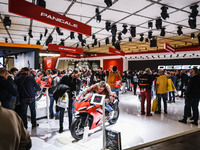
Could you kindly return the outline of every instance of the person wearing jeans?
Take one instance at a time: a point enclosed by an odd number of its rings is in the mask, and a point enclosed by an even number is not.
[[[161,114],[161,98],[163,99],[164,105],[164,113],[167,114],[167,94],[168,80],[167,76],[164,74],[164,70],[159,70],[158,73],[160,75],[157,79],[156,84],[156,91],[158,99],[158,111],[157,111],[154,113]]]

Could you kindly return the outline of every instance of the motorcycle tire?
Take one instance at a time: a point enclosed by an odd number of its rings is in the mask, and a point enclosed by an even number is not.
[[[84,129],[84,127],[82,122],[83,120],[79,117],[77,118],[75,118],[72,123],[71,126],[70,131],[73,138],[77,140],[81,140],[83,138]],[[83,133],[79,134],[76,134],[79,132],[76,130],[82,130],[83,132]],[[77,129],[78,126],[82,127],[79,129]]]
[[[43,95],[42,93],[38,94],[36,92],[35,99],[37,101],[39,101]]]
[[[119,107],[117,106],[118,107],[114,107],[116,108],[112,111],[116,111],[114,112],[114,116],[113,119],[111,119],[108,121],[110,125],[115,124],[117,121],[119,117]]]

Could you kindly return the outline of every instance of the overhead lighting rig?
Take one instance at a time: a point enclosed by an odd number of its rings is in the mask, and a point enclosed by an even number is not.
[[[78,38],[81,43],[83,39],[82,38],[82,34],[78,34]]]
[[[176,27],[178,28],[177,33],[179,36],[183,35],[182,28],[181,26]]]
[[[107,21],[106,20],[105,27],[106,25],[106,29],[108,32],[111,28],[111,22]]]
[[[153,28],[153,24],[150,20],[150,22],[148,22],[148,28],[151,29]]]
[[[113,37],[114,35],[116,38],[117,28],[117,27],[114,23],[111,27],[111,31]]]
[[[61,39],[61,43],[60,41],[59,45],[65,46],[64,41],[64,39]]]
[[[149,31],[148,34],[148,38],[151,39],[152,39],[152,31]]]
[[[118,40],[121,41],[122,39],[121,35],[122,37],[122,34],[120,32],[118,35]]]
[[[24,41],[27,41],[27,36],[24,36]]]
[[[198,5],[194,5],[189,8],[192,10],[192,11],[189,16],[189,18],[188,23],[191,29],[195,29],[196,27],[196,18],[198,14],[198,9],[197,11]]]
[[[164,37],[165,35],[165,29],[167,28],[163,27],[161,29],[160,36]]]
[[[162,20],[163,19],[159,18],[157,19],[156,20],[156,29],[158,30],[162,28]]]
[[[168,7],[164,6],[161,7],[162,12],[161,13],[161,17],[165,20],[169,18],[169,14],[167,12]]]
[[[131,44],[132,41],[132,37],[129,37],[129,41]]]
[[[10,17],[6,16],[5,17],[3,20],[3,22],[4,26],[8,29],[9,27],[10,29],[11,23]]]
[[[139,38],[140,42],[143,42],[144,38],[144,36],[143,38],[144,34],[140,34],[140,40]]]
[[[28,34],[30,38],[33,38],[32,31],[30,28]]]
[[[132,37],[136,37],[136,27],[135,26],[131,26],[130,29],[130,33]]]
[[[112,5],[112,0],[104,0],[104,1],[107,6],[107,7],[111,7]]]
[[[43,34],[40,34],[40,40],[42,40]]]
[[[56,27],[56,32],[59,33],[57,34],[62,36],[63,34],[63,32],[61,32],[59,27]]]
[[[125,24],[121,27],[123,27],[122,33],[125,34],[126,34],[128,30],[127,29],[127,25]]]
[[[41,45],[40,41],[38,40],[36,43],[36,45]]]
[[[46,8],[46,4],[45,0],[37,0],[37,5],[42,7],[45,8]]]
[[[101,21],[101,15],[100,14],[98,6],[95,11],[96,11],[96,22],[100,23]]]
[[[109,45],[109,38],[107,37],[105,41],[105,44],[108,45]]]
[[[70,39],[75,39],[74,32],[71,31],[70,34]]]
[[[194,39],[195,38],[195,34],[193,33],[191,33],[191,39]]]
[[[48,33],[48,29],[46,27],[45,30],[44,36],[46,37],[47,33]]]

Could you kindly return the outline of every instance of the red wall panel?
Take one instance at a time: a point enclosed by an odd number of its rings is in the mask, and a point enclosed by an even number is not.
[[[112,69],[113,66],[117,66],[117,68],[122,74],[123,70],[123,59],[104,59],[103,62],[103,69]]]
[[[58,57],[47,57],[45,58],[44,59],[44,69],[51,69],[51,70],[55,69],[56,65],[56,64]]]

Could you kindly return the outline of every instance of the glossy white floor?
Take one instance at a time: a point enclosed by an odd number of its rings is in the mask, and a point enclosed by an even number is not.
[[[125,94],[120,94],[120,114],[118,122],[114,125],[109,126],[108,124],[106,128],[115,130],[121,132],[122,146],[123,149],[130,148],[130,147],[145,143],[187,131],[195,129],[200,128],[200,125],[196,126],[189,123],[187,124],[178,123],[178,119],[181,119],[183,115],[184,103],[184,99],[176,99],[176,103],[168,103],[168,114],[161,113],[161,115],[154,114],[150,117],[142,116],[140,114],[140,102],[137,96],[134,96],[132,92],[128,92]],[[60,150],[64,149],[77,150],[100,150],[102,147],[102,132],[100,127],[91,131],[90,132],[87,142],[75,141],[71,136],[70,132],[67,127],[68,127],[68,119],[66,115],[64,125],[65,130],[62,134],[58,134],[59,124],[58,120],[51,119],[48,124],[46,119],[39,120],[38,123],[41,125],[36,129],[31,130],[30,125],[31,127],[30,121],[28,131],[30,132],[32,140],[32,150]]]

